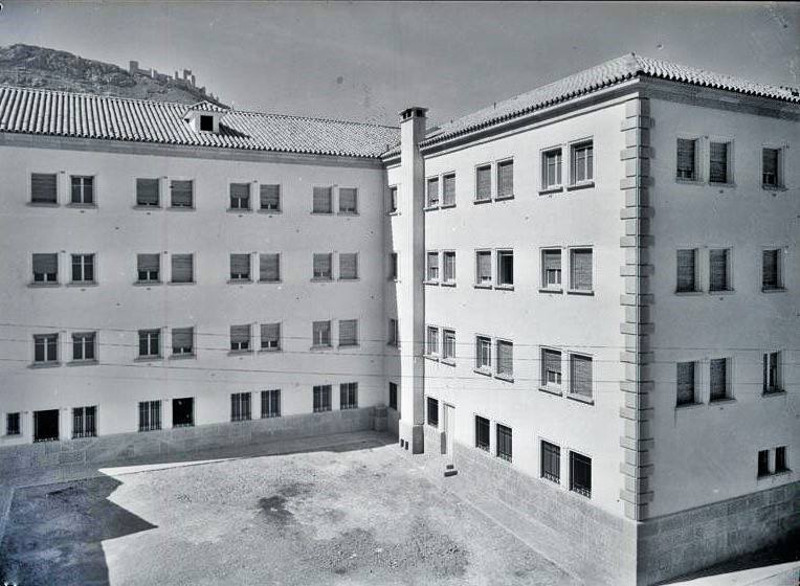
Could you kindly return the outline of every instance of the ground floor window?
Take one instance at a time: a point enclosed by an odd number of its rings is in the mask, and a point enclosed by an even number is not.
[[[396,410],[398,409],[398,388],[397,383],[389,382],[389,407]]]
[[[281,393],[280,389],[275,389],[273,390],[266,390],[261,392],[261,418],[272,418],[281,416]]]
[[[251,419],[251,393],[247,392],[240,393],[235,393],[231,394],[231,421],[243,421]]]
[[[496,428],[497,440],[497,451],[496,455],[501,458],[510,462],[512,461],[512,428],[503,425],[497,424]]]
[[[313,387],[313,412],[320,412],[331,411],[332,408],[331,403],[331,392],[332,388],[331,385],[321,385]]]
[[[541,443],[541,477],[556,483],[560,484],[560,447],[543,440]]]
[[[20,412],[14,413],[7,413],[6,418],[6,435],[10,436],[21,435],[21,427]]]
[[[194,398],[183,398],[181,399],[173,399],[172,408],[173,406],[173,427],[189,427],[194,426]]]
[[[34,427],[34,442],[55,441],[59,440],[60,436],[59,427],[59,409],[53,409],[51,410],[35,411],[33,415]]]
[[[96,428],[96,416],[97,410],[96,406],[81,407],[73,408],[73,425],[72,436],[73,438],[96,437],[97,433]]]
[[[490,423],[488,419],[476,415],[475,420],[475,446],[478,448],[488,452],[490,449]]]
[[[591,497],[591,469],[592,463],[590,458],[574,452],[570,452],[570,490],[589,498]]]
[[[140,432],[144,431],[161,430],[161,401],[157,400],[153,401],[139,402],[139,430]]]
[[[340,385],[340,409],[342,410],[358,408],[358,382],[353,382],[351,383],[344,383]]]
[[[427,397],[427,423],[433,427],[438,427],[439,419],[439,404],[438,400],[430,397]]]

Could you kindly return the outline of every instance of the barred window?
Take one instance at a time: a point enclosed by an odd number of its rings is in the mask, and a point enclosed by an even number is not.
[[[153,401],[139,402],[139,422],[138,429],[140,432],[157,430],[161,430],[161,401],[159,400]]]
[[[73,424],[72,435],[73,439],[97,436],[97,431],[96,420],[97,410],[96,406],[88,406],[86,407],[79,407],[73,408]]]
[[[490,423],[488,419],[476,415],[475,420],[475,447],[488,452],[490,449]]]
[[[541,477],[551,481],[560,485],[560,447],[546,441],[541,441]]]
[[[582,455],[574,452],[570,452],[570,490],[591,499],[591,492],[592,484],[591,480],[592,462],[591,458]]]
[[[496,456],[511,463],[513,455],[512,444],[512,428],[500,424],[496,424],[497,443],[496,448]]]
[[[313,387],[313,411],[318,412],[331,411],[331,392],[332,388],[331,385],[320,385]]]
[[[249,392],[231,393],[231,422],[251,420],[251,393]]]
[[[261,391],[261,418],[273,418],[281,416],[281,390],[279,389]]]
[[[344,383],[340,384],[340,410],[346,410],[358,408],[358,382],[352,382],[350,383]]]

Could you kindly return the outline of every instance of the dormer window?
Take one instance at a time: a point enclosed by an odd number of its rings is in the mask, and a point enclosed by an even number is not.
[[[195,132],[204,132],[216,134],[220,132],[220,122],[226,110],[208,102],[201,102],[190,107],[184,115],[184,119],[188,126]]]
[[[214,132],[214,117],[210,115],[200,115],[200,131]]]

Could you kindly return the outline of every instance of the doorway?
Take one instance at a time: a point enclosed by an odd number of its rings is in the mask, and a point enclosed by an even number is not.
[[[453,444],[455,428],[455,407],[447,403],[443,403],[443,428],[445,437],[442,446],[442,453],[452,457],[453,453]]]
[[[60,413],[58,409],[51,410],[35,411],[33,415],[34,427],[34,442],[55,441],[59,440],[60,435],[59,430],[59,419]]]
[[[172,423],[172,427],[190,427],[194,425],[194,398],[183,398],[181,399],[173,399],[172,406],[173,410]]]

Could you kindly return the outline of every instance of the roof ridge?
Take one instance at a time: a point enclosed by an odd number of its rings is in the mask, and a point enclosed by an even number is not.
[[[108,94],[99,94],[88,92],[81,92],[70,90],[66,90],[46,88],[35,88],[5,84],[0,84],[0,89],[5,89],[20,90],[34,92],[72,95],[104,99],[127,101],[179,106],[179,107],[188,108],[203,102],[196,102],[193,104],[188,104],[181,102],[153,100],[123,96],[119,96]]]
[[[326,122],[331,122],[356,125],[361,126],[377,127],[391,129],[399,129],[399,126],[386,125],[382,124],[349,120],[330,118],[279,113],[263,112],[252,110],[241,110],[233,109],[230,111],[242,114],[267,116],[307,120],[312,120]]]

